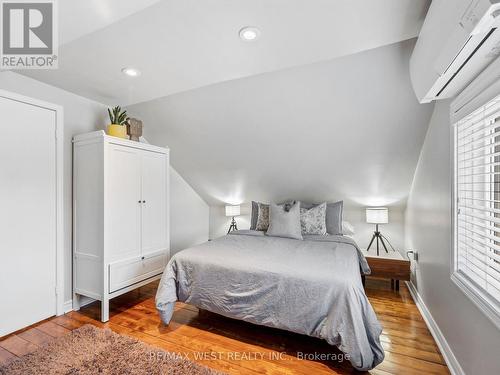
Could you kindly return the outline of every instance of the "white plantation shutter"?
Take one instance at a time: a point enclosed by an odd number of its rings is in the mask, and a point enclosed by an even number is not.
[[[455,123],[455,193],[456,197],[455,270],[481,292],[482,298],[488,302],[494,311],[498,311],[500,306],[500,95],[465,118]]]

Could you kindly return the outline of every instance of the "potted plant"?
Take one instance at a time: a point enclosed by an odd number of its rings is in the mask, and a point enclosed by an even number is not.
[[[129,119],[126,110],[122,110],[120,106],[116,106],[110,110],[108,107],[108,112],[110,123],[108,126],[108,133],[109,135],[121,138],[127,138],[127,127]]]

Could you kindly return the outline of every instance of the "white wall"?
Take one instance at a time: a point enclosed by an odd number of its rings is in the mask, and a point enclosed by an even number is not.
[[[2,89],[63,106],[64,110],[64,236],[65,257],[64,262],[65,273],[64,288],[65,301],[71,300],[72,294],[72,264],[71,260],[72,242],[72,139],[74,135],[104,128],[107,122],[107,106],[12,72],[0,72],[0,89]],[[172,168],[171,177],[171,186],[172,190],[171,201],[171,230],[172,246],[174,250],[197,243],[208,237],[208,209],[206,205],[182,178]],[[187,231],[185,222],[193,223],[192,227]],[[181,206],[187,209],[181,211]]]
[[[253,200],[272,201],[295,199],[314,201],[325,200],[345,200],[346,204],[359,206],[387,204],[404,206],[432,110],[432,105],[422,105],[417,102],[409,78],[409,57],[414,41],[407,41],[337,59],[218,84],[177,94],[127,107],[131,114],[144,120],[146,138],[155,143],[167,143],[172,149],[172,165],[211,207],[229,202],[239,203]]]
[[[452,242],[451,213],[452,163],[450,155],[450,134],[449,101],[437,103],[434,111],[420,156],[408,202],[406,213],[406,239],[407,247],[418,251],[420,259],[412,275],[412,281],[466,374],[473,375],[483,375],[499,373],[500,365],[500,333],[493,323],[466,297],[450,279]]]
[[[170,171],[170,209],[171,223],[170,227],[171,243],[171,255],[190,246],[208,241],[209,231],[209,207],[175,170],[171,166]]]
[[[222,207],[226,202],[236,204],[256,200],[264,202],[294,199],[309,201],[328,201],[345,200],[346,218],[356,224],[360,246],[366,246],[373,229],[364,223],[364,207],[370,205],[388,205],[395,214],[386,229],[397,247],[402,249],[404,235],[402,214],[433,106],[418,104],[411,86],[408,67],[413,41],[406,41],[337,59],[213,85],[130,106],[128,111],[145,121],[145,137],[154,143],[168,144],[172,151],[172,164],[211,207],[210,220],[211,238],[227,232],[229,219],[224,216]],[[243,229],[246,219],[239,217]]]
[[[102,129],[106,122],[106,106],[93,101],[18,74],[10,72],[1,72],[0,77],[0,89],[2,89],[63,106],[64,110],[64,191],[64,243],[65,253],[64,266],[65,270],[64,291],[64,297],[65,301],[72,299],[71,287],[72,283],[72,263],[71,259],[72,245],[72,137],[77,134]]]

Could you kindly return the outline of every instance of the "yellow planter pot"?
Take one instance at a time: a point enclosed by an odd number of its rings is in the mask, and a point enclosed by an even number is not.
[[[124,125],[110,124],[108,126],[108,135],[112,136],[126,139],[128,138],[127,131],[127,126]]]

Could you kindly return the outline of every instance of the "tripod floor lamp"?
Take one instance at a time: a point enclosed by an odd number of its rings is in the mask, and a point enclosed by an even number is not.
[[[226,205],[225,208],[225,213],[227,217],[232,217],[231,225],[230,226],[228,231],[228,235],[231,231],[235,230],[238,230],[237,225],[235,220],[235,216],[239,216],[240,214],[240,206],[238,205]]]
[[[379,224],[388,224],[388,208],[382,207],[367,207],[366,210],[366,222],[372,224],[376,224],[376,228],[371,240],[368,246],[367,250],[368,252],[376,239],[376,245],[377,257],[379,254],[379,241],[388,254],[388,250],[384,241],[383,236],[379,230]]]

